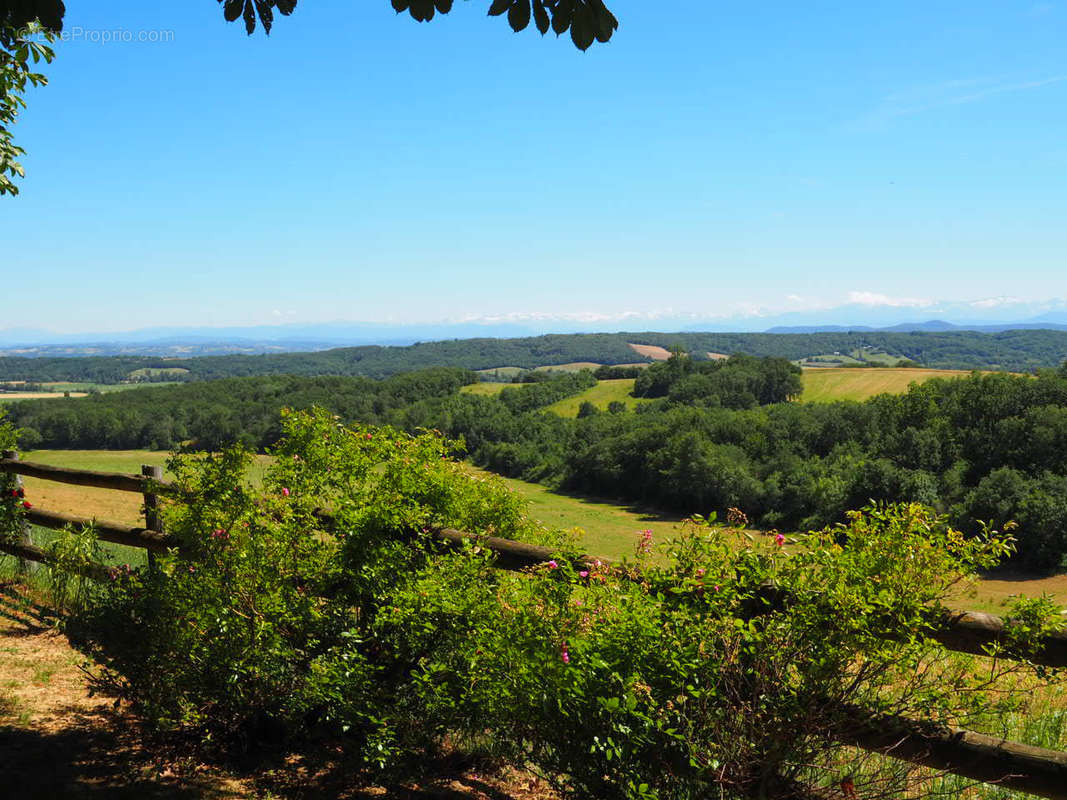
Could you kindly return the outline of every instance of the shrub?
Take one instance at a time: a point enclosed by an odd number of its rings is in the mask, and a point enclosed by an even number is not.
[[[651,532],[637,536],[635,561],[613,566],[579,561],[574,545],[529,523],[521,503],[497,480],[469,477],[450,457],[452,445],[434,432],[410,436],[385,428],[345,428],[323,411],[287,414],[273,464],[258,490],[244,480],[250,456],[238,449],[171,462],[181,491],[166,511],[166,524],[183,548],[161,559],[157,570],[116,571],[105,593],[72,621],[71,630],[105,666],[101,678],[158,724],[198,730],[223,742],[269,741],[323,732],[341,737],[370,770],[404,772],[444,743],[476,742],[517,765],[533,766],[569,796],[607,798],[785,797],[796,780],[826,786],[847,778],[869,797],[896,791],[903,771],[844,753],[833,742],[858,714],[887,711],[967,725],[1020,700],[1009,674],[1027,665],[998,658],[978,674],[972,657],[949,656],[925,634],[948,590],[973,571],[990,567],[1012,547],[1009,538],[988,534],[968,539],[918,504],[873,507],[851,514],[849,523],[787,541],[758,542],[744,531],[693,520],[661,561],[651,558]],[[473,542],[445,551],[429,533],[442,527],[551,543],[557,558],[521,573],[494,570],[490,555]],[[1025,654],[1031,638],[1048,629],[1050,608],[1029,605],[1010,645]]]
[[[409,686],[420,677],[415,666],[449,644],[445,616],[436,617],[432,632],[404,641],[382,617],[391,615],[395,597],[430,573],[451,588],[461,575],[468,586],[492,586],[495,578],[484,555],[473,550],[443,554],[426,533],[441,525],[520,538],[536,532],[524,518],[520,501],[495,479],[470,480],[448,456],[450,445],[434,433],[411,436],[383,428],[344,428],[324,412],[288,414],[283,420],[284,436],[259,491],[244,479],[251,456],[238,447],[213,455],[175,457],[171,463],[182,499],[164,508],[165,527],[183,548],[159,559],[158,570],[116,571],[105,597],[70,622],[71,635],[105,666],[100,681],[129,699],[158,726],[195,728],[230,742],[264,741],[322,730],[345,735],[370,766],[403,764],[407,755],[432,743],[443,726],[397,698],[418,696]],[[454,630],[465,630],[462,601],[456,600]],[[321,518],[322,507],[331,509],[332,521]],[[459,588],[458,598],[478,597]]]
[[[473,680],[466,699],[472,729],[492,719],[494,733],[516,762],[532,762],[570,796],[607,798],[787,796],[795,778],[828,786],[854,773],[856,757],[831,744],[857,708],[967,723],[1017,699],[1006,677],[1020,667],[1000,663],[980,676],[969,670],[970,660],[947,655],[922,633],[949,588],[971,570],[988,567],[1008,550],[1008,541],[998,536],[968,540],[919,505],[904,505],[853,512],[849,525],[802,536],[787,558],[783,545],[756,546],[731,540],[744,534],[695,522],[672,548],[667,566],[645,566],[639,581],[626,569],[578,571],[561,560],[559,570],[539,569],[527,581],[500,583],[499,612],[464,642]],[[900,772],[875,766],[864,779],[870,796],[897,789]],[[769,581],[789,600],[783,604],[765,598]]]

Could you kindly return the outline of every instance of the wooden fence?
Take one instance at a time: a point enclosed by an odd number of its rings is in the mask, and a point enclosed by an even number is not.
[[[1067,800],[1067,754],[933,723],[886,715],[872,715],[859,708],[842,708],[840,728],[833,733],[841,743],[978,781],[1055,800]],[[4,451],[0,460],[0,472],[77,485],[138,493],[144,497],[145,525],[141,527],[31,507],[25,514],[27,523],[53,529],[95,527],[99,540],[148,550],[150,564],[154,554],[181,547],[162,530],[158,513],[159,496],[175,493],[177,486],[162,479],[160,467],[144,466],[140,475],[71,469],[21,461],[15,451]],[[1002,618],[981,612],[948,611],[927,633],[949,650],[985,656],[989,647],[1006,641],[1007,625]],[[547,548],[495,537],[471,534],[451,529],[440,529],[431,534],[442,543],[459,546],[472,540],[494,553],[496,567],[519,570],[543,564],[553,557]],[[1038,652],[1028,657],[1033,663],[1054,667],[1067,667],[1067,630],[1043,637]],[[21,560],[51,564],[51,553],[31,543],[27,530],[16,542],[0,541],[0,550]],[[82,573],[95,580],[108,580],[113,570],[102,564],[89,564]],[[772,587],[767,587],[765,600],[770,604],[788,602]],[[582,555],[584,563],[611,561]],[[329,521],[329,513],[322,511],[324,522]],[[1002,652],[997,657],[1011,658]]]

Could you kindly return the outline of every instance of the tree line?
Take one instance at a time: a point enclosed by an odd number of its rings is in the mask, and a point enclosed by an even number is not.
[[[612,366],[648,362],[628,345],[632,343],[684,350],[697,360],[706,360],[709,352],[795,360],[836,352],[846,353],[866,347],[882,350],[926,367],[950,369],[986,369],[1025,372],[1058,366],[1067,356],[1067,331],[1025,329],[992,333],[964,331],[936,332],[844,332],[781,334],[753,333],[668,333],[560,334],[509,339],[481,338],[419,343],[408,346],[360,346],[312,352],[170,358],[144,356],[0,357],[0,381],[120,383],[136,370],[178,368],[190,370],[184,375],[168,375],[167,380],[195,381],[260,375],[347,376],[382,378],[402,372],[438,367],[459,367],[475,371],[514,366],[526,370],[583,361]]]
[[[806,531],[845,520],[845,512],[873,501],[915,501],[947,513],[954,524],[975,535],[985,520],[1000,528],[1011,520],[1019,524],[1016,566],[1050,570],[1062,568],[1067,550],[1067,368],[1030,377],[995,374],[932,380],[901,395],[882,395],[861,403],[803,404],[782,402],[738,408],[724,407],[719,399],[663,397],[632,412],[616,407],[613,413],[587,413],[573,420],[536,412],[515,413],[492,398],[457,395],[425,400],[397,413],[406,426],[436,426],[450,436],[463,437],[474,462],[499,473],[575,491],[642,503],[687,514],[723,513],[730,508],[742,509],[757,526]]]
[[[345,419],[373,423],[388,422],[389,413],[423,399],[455,394],[462,385],[476,381],[474,373],[454,368],[440,368],[398,375],[379,381],[365,378],[280,376],[225,379],[110,393],[80,398],[26,400],[8,404],[9,418],[22,429],[21,447],[108,449],[176,449],[186,445],[213,451],[235,442],[258,450],[273,444],[280,434],[279,412],[285,407],[300,408],[323,407]]]
[[[544,412],[544,407],[593,383],[589,374],[557,376],[488,397],[458,392],[477,376],[460,369],[435,369],[382,379],[289,376],[231,379],[65,400],[24,401],[10,405],[11,420],[24,429],[23,446],[102,448],[176,447],[185,442],[210,450],[234,441],[262,449],[279,436],[278,409],[322,406],[345,420],[393,424],[406,429],[429,428],[463,440],[471,460],[506,476],[691,514],[741,509],[757,526],[804,531],[843,521],[845,512],[875,501],[914,501],[933,507],[969,533],[979,533],[979,520],[1020,523],[1017,567],[1059,569],[1067,552],[1067,367],[1024,377],[1000,373],[928,381],[901,395],[882,395],[861,403],[802,404],[784,401],[796,394],[796,368],[777,359],[734,358],[708,367],[679,357],[642,373],[642,390],[659,396],[631,412],[621,403],[604,413],[588,406],[576,420]]]

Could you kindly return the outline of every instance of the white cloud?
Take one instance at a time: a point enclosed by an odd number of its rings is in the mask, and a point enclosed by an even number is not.
[[[1017,305],[1026,302],[1020,298],[1004,296],[996,297],[977,300],[970,302],[969,305],[974,308],[985,309],[997,308],[1009,305]]]
[[[850,291],[847,303],[870,306],[907,307],[928,308],[936,304],[934,300],[922,298],[893,297],[883,294],[867,291]]]

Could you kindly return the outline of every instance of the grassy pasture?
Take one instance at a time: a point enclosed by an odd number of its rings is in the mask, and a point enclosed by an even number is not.
[[[595,362],[583,361],[554,365],[548,365],[536,367],[533,371],[538,372],[554,371],[561,372],[579,372],[583,370],[595,370],[602,365]]]
[[[526,370],[520,367],[510,366],[497,367],[479,370],[475,371],[479,374],[492,379],[500,379],[508,381],[528,370]]]
[[[831,402],[839,400],[863,400],[881,393],[904,393],[912,382],[921,383],[934,378],[950,378],[968,375],[968,371],[915,368],[828,368],[805,368],[803,376],[803,390],[801,401],[806,402]]]
[[[615,559],[634,555],[639,535],[643,530],[652,530],[655,543],[660,544],[673,540],[681,529],[681,517],[619,503],[610,500],[560,493],[541,485],[497,476],[468,464],[469,471],[475,475],[485,476],[492,475],[529,502],[529,516],[549,528],[568,530],[581,527],[583,533],[580,539],[584,550],[590,554]]]
[[[127,377],[131,379],[146,378],[152,378],[162,376],[175,376],[187,374],[191,371],[186,368],[174,367],[169,368],[145,368],[134,370],[128,373]]]
[[[547,410],[563,417],[576,417],[580,406],[583,402],[590,402],[599,409],[606,410],[609,404],[614,401],[621,401],[631,410],[640,404],[648,401],[643,398],[635,398],[631,396],[634,384],[634,379],[613,379],[599,381],[598,384],[576,395],[561,400],[547,407]]]
[[[485,396],[494,396],[504,389],[510,386],[516,386],[517,384],[498,382],[478,382],[480,383],[469,384],[461,387],[460,391],[464,393]]]

